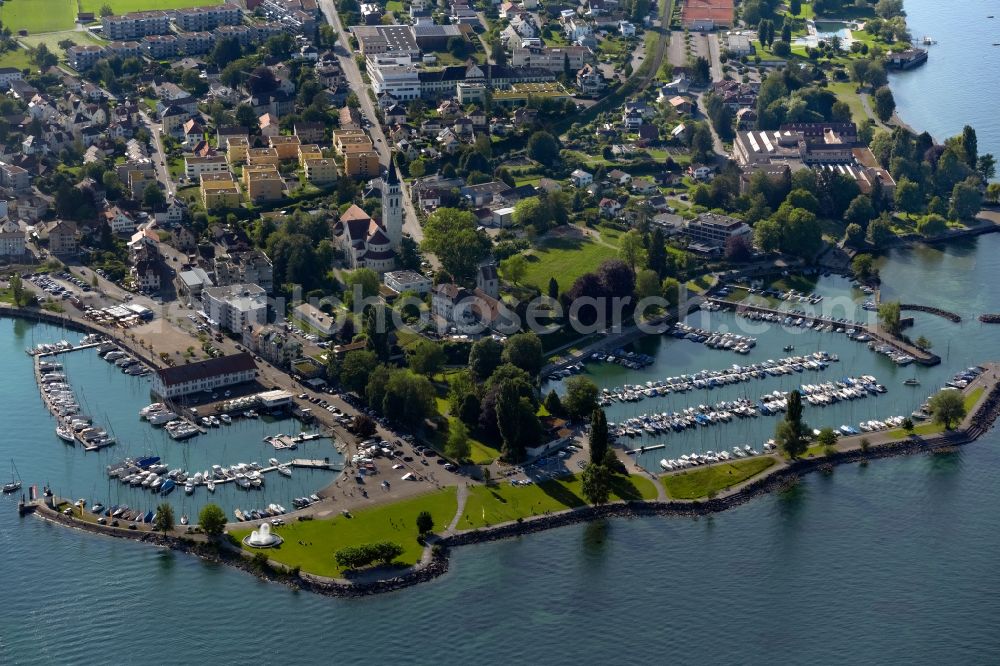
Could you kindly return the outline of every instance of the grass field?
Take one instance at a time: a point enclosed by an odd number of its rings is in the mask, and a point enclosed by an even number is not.
[[[850,108],[853,121],[856,123],[861,123],[865,121],[867,117],[859,95],[856,91],[856,84],[849,82],[844,82],[840,83],[828,83],[827,89],[836,94],[838,99],[847,103]]]
[[[735,485],[760,473],[776,463],[772,457],[754,457],[723,464],[717,464],[680,473],[664,475],[661,480],[669,497],[676,499],[694,499],[703,498]]]
[[[912,434],[919,435],[929,435],[941,433],[944,429],[943,425],[928,421],[915,426]],[[971,412],[982,395],[985,390],[981,387],[975,389],[967,394],[964,399],[964,403],[966,414]],[[900,438],[905,438],[908,434],[902,428],[898,428],[888,431],[888,434],[893,437]]]
[[[119,15],[136,11],[177,9],[198,6],[206,6],[223,4],[223,0],[80,0],[81,12],[92,12],[98,16],[102,5],[110,5],[115,15]]]
[[[490,487],[476,486],[471,488],[463,514],[458,523],[458,529],[474,529],[536,515],[584,506],[587,502],[583,499],[580,476],[573,476],[563,480],[555,480],[527,486],[513,486],[508,483],[498,482]],[[628,477],[615,475],[613,481],[613,499],[656,499],[657,493],[654,484],[646,478],[636,475]]]
[[[325,576],[337,576],[342,573],[334,559],[334,554],[344,547],[384,541],[395,542],[404,548],[404,553],[395,562],[408,565],[417,563],[423,550],[417,540],[416,516],[426,509],[433,517],[435,530],[441,530],[449,524],[457,509],[456,488],[450,488],[423,495],[407,500],[358,511],[349,518],[341,515],[329,520],[298,521],[274,529],[285,541],[278,547],[264,551],[270,559],[292,567],[299,566],[302,571]],[[252,530],[246,529],[231,532],[236,539],[241,540]],[[249,552],[263,552],[255,549],[245,549]]]
[[[29,35],[18,40],[31,47],[36,47],[40,44],[44,43],[49,50],[57,55],[62,59],[64,55],[64,51],[59,45],[59,41],[70,40],[79,45],[98,44],[102,44],[102,41],[93,37],[90,33],[70,30],[52,33]]]
[[[11,67],[22,70],[27,68],[34,69],[34,66],[30,59],[28,50],[17,48],[0,54],[0,67]]]
[[[74,28],[77,11],[77,3],[73,0],[9,0],[0,7],[0,19],[5,27],[9,28],[15,33],[20,30],[27,30],[29,34],[70,30]]]
[[[396,13],[400,13],[404,12],[404,5],[402,1],[396,0],[389,0],[386,3],[386,10],[392,12]]]
[[[528,268],[522,282],[546,291],[550,277],[556,278],[562,290],[568,289],[578,277],[597,268],[602,262],[618,257],[618,249],[586,238],[550,238],[541,242],[539,246],[527,253]]]

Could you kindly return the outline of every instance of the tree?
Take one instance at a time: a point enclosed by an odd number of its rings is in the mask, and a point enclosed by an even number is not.
[[[973,169],[977,168],[978,154],[978,142],[975,129],[968,125],[965,125],[962,133],[960,142],[965,154],[966,162],[969,167]]]
[[[704,56],[699,56],[690,61],[690,69],[693,82],[697,85],[707,85],[711,79],[711,70],[709,61]]]
[[[869,243],[878,248],[883,248],[896,236],[892,230],[890,218],[885,213],[883,215],[872,220],[869,224],[866,236]]]
[[[898,209],[906,213],[908,217],[920,210],[922,203],[922,197],[919,186],[914,182],[904,176],[898,181],[895,193],[895,204]]]
[[[559,145],[556,139],[550,133],[543,131],[539,131],[532,134],[527,145],[528,154],[530,158],[546,166],[550,166],[559,158]]]
[[[174,514],[172,507],[169,503],[163,502],[157,508],[153,524],[153,530],[161,532],[165,534],[169,531],[173,531],[175,523]]]
[[[253,70],[247,79],[246,84],[252,94],[257,95],[269,94],[278,88],[278,82],[272,70],[265,66],[259,66]]]
[[[430,215],[424,225],[424,233],[423,250],[436,254],[446,271],[460,281],[471,279],[476,269],[489,250],[490,240],[484,233],[477,231],[478,223],[472,212],[449,208],[439,208]]]
[[[930,237],[942,234],[947,230],[947,221],[943,216],[931,213],[925,216],[917,223],[917,232],[926,237]]]
[[[961,391],[946,389],[938,392],[929,400],[929,406],[934,422],[943,425],[947,430],[951,430],[953,425],[964,418],[967,412]]]
[[[924,336],[920,335],[914,343],[916,346],[924,350],[929,350],[932,346],[932,342]]]
[[[550,298],[554,300],[558,300],[559,296],[559,286],[557,281],[555,277],[550,277],[547,290],[547,294]],[[997,186],[1000,188],[1000,185]]]
[[[424,510],[419,513],[416,519],[416,524],[418,531],[421,536],[425,535],[433,530],[434,523],[432,515],[429,511]]]
[[[550,415],[557,416],[561,415],[563,412],[563,407],[559,396],[553,388],[547,395],[544,401],[544,406]]]
[[[15,306],[22,307],[28,303],[28,294],[24,287],[22,279],[18,273],[12,273],[9,278],[9,286],[11,290]]]
[[[423,339],[407,348],[406,353],[408,366],[413,372],[430,377],[437,373],[444,366],[446,358],[444,350],[441,344],[430,340]]]
[[[373,436],[377,430],[376,425],[373,419],[365,414],[358,414],[354,416],[352,424],[353,431],[359,438],[366,439]]]
[[[340,365],[339,379],[342,386],[348,390],[358,394],[362,393],[371,374],[378,365],[378,358],[374,352],[367,350],[357,350],[346,353]]]
[[[847,223],[859,225],[863,228],[867,226],[870,220],[874,218],[876,215],[871,198],[865,195],[859,195],[852,200],[845,213],[844,218]]]
[[[591,418],[591,430],[589,440],[589,446],[590,460],[591,464],[602,464],[609,449],[608,440],[608,426],[606,416],[603,409],[598,408],[593,411]]]
[[[500,262],[499,269],[504,278],[516,285],[522,280],[528,269],[527,260],[523,254],[515,254]]]
[[[460,420],[454,420],[449,423],[449,431],[445,446],[445,453],[451,459],[460,461],[467,459],[470,454],[471,449],[469,440],[468,429],[465,424]]]
[[[806,434],[809,428],[802,422],[802,413],[803,409],[801,397],[801,393],[797,390],[793,390],[788,396],[787,403],[787,410],[784,419],[776,426],[775,440],[780,448],[793,459],[799,456],[806,450],[807,442]]]
[[[163,205],[165,202],[165,197],[157,182],[150,182],[143,191],[143,205],[148,208],[154,208]]]
[[[982,204],[982,195],[977,181],[972,177],[956,184],[952,191],[951,204],[948,215],[954,219],[971,219],[980,211]]]
[[[481,339],[472,345],[469,356],[469,367],[474,377],[481,382],[488,379],[501,364],[504,349],[502,345],[490,336]]]
[[[873,276],[875,270],[874,260],[872,256],[868,254],[857,254],[852,261],[851,266],[851,270],[858,279],[866,280]]]
[[[378,562],[387,565],[404,553],[403,547],[393,542],[377,542],[379,543],[365,544],[342,548],[334,554],[335,561],[340,569],[357,569]]]
[[[209,503],[202,508],[199,514],[199,524],[202,529],[208,536],[213,538],[221,536],[224,530],[227,520],[224,512],[217,504]]]
[[[502,362],[511,364],[523,370],[531,377],[537,376],[544,363],[544,358],[541,340],[538,335],[533,332],[514,334],[504,344],[501,358]]]
[[[782,233],[780,225],[775,220],[761,220],[754,226],[754,241],[758,248],[763,252],[773,252],[779,250],[781,246],[781,239]]]
[[[856,223],[852,223],[847,226],[845,233],[845,244],[850,247],[859,248],[865,243],[865,231],[863,227]]]
[[[520,414],[520,397],[517,389],[513,382],[504,382],[499,386],[496,396],[496,407],[497,425],[502,441],[502,457],[509,462],[516,462],[524,458],[524,444],[520,427],[521,423]]]
[[[620,239],[619,256],[629,267],[634,272],[638,264],[641,263],[643,255],[645,254],[643,237],[638,230],[633,229],[624,234]]]
[[[378,274],[373,270],[369,268],[360,268],[348,273],[344,281],[347,288],[345,291],[350,294],[353,300],[356,291],[358,297],[365,299],[373,297],[379,294],[380,286],[380,282]]]
[[[773,54],[780,57],[788,57],[791,53],[791,46],[789,42],[782,39],[775,42],[772,47]]]
[[[646,264],[649,269],[654,271],[660,278],[665,277],[667,270],[667,257],[665,245],[665,240],[661,229],[657,227],[652,232],[650,236],[649,245],[646,254]]]
[[[837,440],[837,435],[831,427],[825,427],[820,430],[820,432],[817,438],[817,443],[825,447],[833,446]]]
[[[235,114],[236,121],[240,126],[247,127],[251,134],[255,134],[259,132],[259,119],[257,114],[249,104],[241,103],[236,107]]]
[[[655,271],[648,269],[641,269],[636,276],[636,294],[637,298],[642,299],[658,296],[661,294],[661,288],[660,279]]]
[[[891,335],[895,336],[899,334],[901,317],[900,316],[900,303],[897,301],[887,301],[878,305],[878,316],[881,326]]]
[[[1000,183],[992,182],[986,187],[986,200],[995,206],[1000,199]]]
[[[988,181],[995,177],[996,173],[996,159],[991,153],[985,153],[987,154],[980,155],[976,164],[976,170],[984,181]]]
[[[105,4],[101,6],[99,14],[101,18],[107,17],[115,15],[113,9],[109,4]]]
[[[789,13],[793,16],[798,16],[801,11],[801,0],[789,0]]]
[[[874,109],[878,118],[883,122],[888,122],[895,110],[896,106],[892,93],[888,86],[883,85],[874,92]]]
[[[725,259],[732,262],[745,262],[753,259],[753,250],[752,245],[747,235],[735,235],[729,237],[726,241],[724,252]]]
[[[562,399],[562,403],[568,415],[574,419],[581,419],[592,412],[597,407],[598,389],[595,383],[588,378],[579,375],[567,379],[565,383],[566,394]]]
[[[610,497],[611,489],[611,474],[609,469],[603,464],[597,464],[591,463],[583,470],[581,488],[585,498],[592,504],[599,505],[606,503]]]

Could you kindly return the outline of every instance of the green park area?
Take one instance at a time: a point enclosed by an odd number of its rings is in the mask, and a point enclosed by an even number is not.
[[[470,488],[464,511],[457,525],[458,529],[475,529],[528,517],[585,506],[587,502],[583,498],[581,476],[574,475],[562,479],[550,480],[525,486],[515,486],[507,482],[496,482],[488,487],[479,485]],[[638,475],[625,476],[615,474],[612,479],[612,500],[651,500],[657,497],[656,486],[648,479]]]
[[[522,282],[546,291],[550,277],[555,277],[562,289],[568,289],[576,279],[585,273],[596,270],[605,260],[617,258],[618,254],[617,245],[592,240],[586,237],[578,236],[572,237],[561,236],[547,238],[526,254],[528,267]]]
[[[417,515],[423,511],[429,511],[433,518],[435,532],[448,526],[457,509],[456,488],[450,487],[445,489],[398,502],[361,510],[348,516],[340,515],[332,519],[298,521],[273,529],[284,540],[280,546],[262,551],[244,547],[250,553],[264,552],[272,560],[317,575],[336,577],[342,573],[333,555],[342,548],[382,542],[392,542],[400,545],[404,552],[394,562],[409,566],[419,561],[423,548],[418,542]],[[232,536],[240,541],[250,533],[250,529],[231,531]]]
[[[73,0],[8,0],[0,6],[0,22],[16,34],[20,30],[27,30],[29,34],[70,30],[74,28],[77,11],[77,3]]]
[[[486,465],[499,458],[501,452],[470,435],[468,439],[470,451],[468,461],[478,465]],[[449,403],[446,398],[438,396],[436,399],[438,411],[448,419],[449,429],[456,426],[459,421],[458,417],[449,414]],[[439,452],[444,452],[448,433],[443,431],[438,431],[431,439],[430,445]]]
[[[663,475],[661,481],[669,497],[673,499],[694,499],[705,498],[751,478],[774,465],[776,461],[771,457],[754,457],[695,469],[678,473]]]
[[[922,436],[938,434],[944,431],[944,425],[931,421],[927,421],[914,427],[912,434]],[[966,394],[963,401],[966,414],[971,413],[984,391],[983,387],[979,387]],[[889,436],[896,438],[904,438],[910,434],[901,428],[898,428],[893,430],[887,431]]]

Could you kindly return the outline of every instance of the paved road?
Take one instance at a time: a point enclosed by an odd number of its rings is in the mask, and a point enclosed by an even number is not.
[[[350,36],[342,24],[332,0],[320,0],[319,5],[327,21],[337,32],[339,36],[335,51],[351,90],[355,91],[360,101],[362,114],[369,120],[368,131],[373,140],[381,162],[391,168],[395,168],[391,161],[390,149],[382,129],[373,103],[356,62],[350,50]],[[423,233],[419,218],[412,204],[409,187],[404,181],[400,172],[400,180],[403,184],[404,212],[404,226],[403,231],[419,243],[423,241]]]
[[[163,147],[162,138],[162,125],[153,121],[145,111],[140,110],[140,116],[149,129],[155,145],[155,154],[151,155],[158,179],[164,186],[167,192],[168,197],[174,195],[176,188],[171,178],[166,163],[166,154]]]

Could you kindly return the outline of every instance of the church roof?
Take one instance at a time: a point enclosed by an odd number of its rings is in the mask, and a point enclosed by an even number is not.
[[[344,212],[340,217],[341,222],[346,222],[354,220],[371,220],[370,216],[365,211],[355,204],[352,204],[349,209]]]

